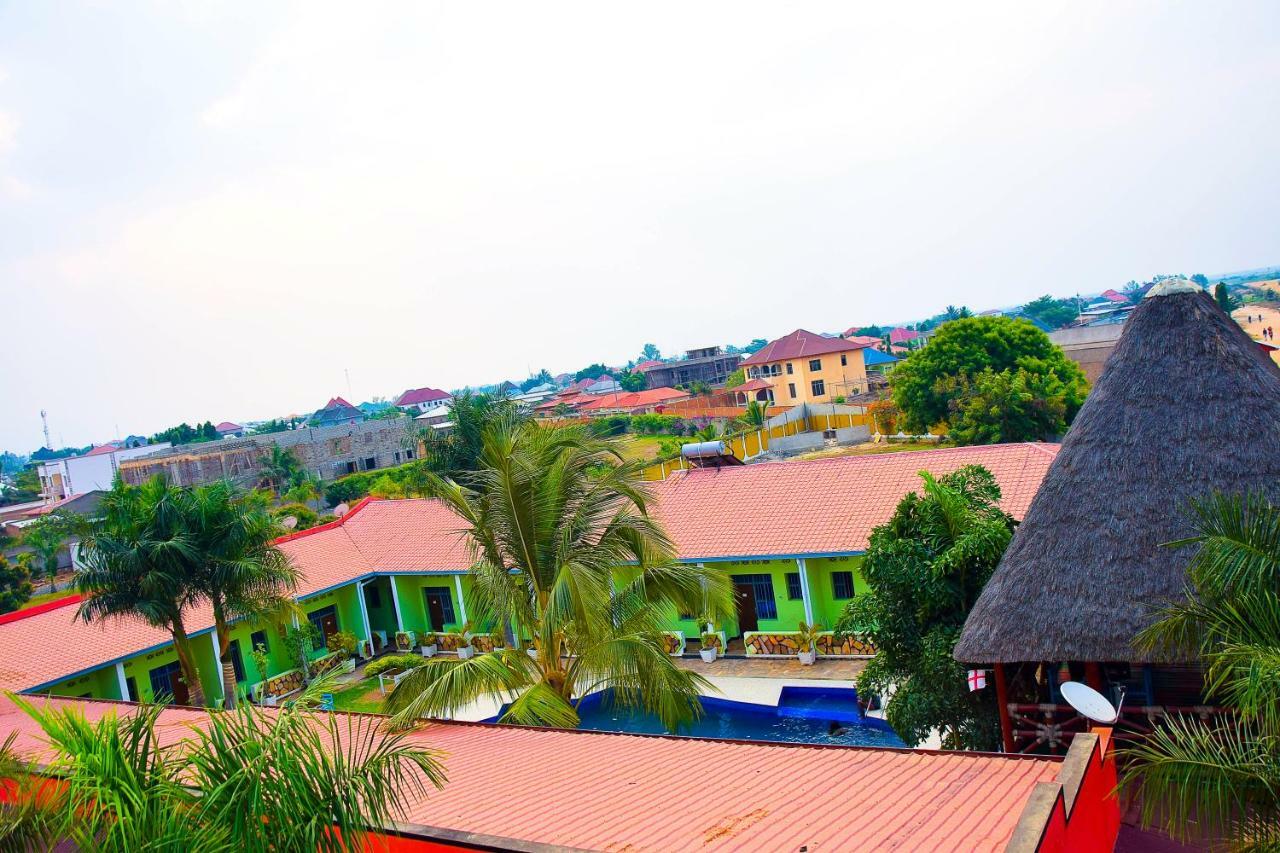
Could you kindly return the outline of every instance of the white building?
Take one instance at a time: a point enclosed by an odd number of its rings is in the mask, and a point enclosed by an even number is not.
[[[40,464],[38,470],[41,486],[41,497],[47,503],[96,490],[111,490],[120,461],[146,455],[170,448],[169,441],[143,446],[125,447],[112,443],[96,446],[86,454],[47,461]]]
[[[444,391],[428,387],[406,390],[394,403],[396,407],[411,414],[424,413],[452,402],[452,396]]]

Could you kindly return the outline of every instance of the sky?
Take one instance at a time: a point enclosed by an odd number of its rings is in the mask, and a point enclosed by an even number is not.
[[[314,410],[338,393],[356,402],[424,385],[449,389],[633,359],[647,341],[664,351],[928,317],[950,303],[985,308],[1115,287],[1159,273],[1221,272],[1280,263],[1280,3],[846,3],[340,3],[0,2],[0,441],[0,448],[26,453],[42,445],[39,410],[47,409],[54,445],[83,445],[187,422],[260,419]]]

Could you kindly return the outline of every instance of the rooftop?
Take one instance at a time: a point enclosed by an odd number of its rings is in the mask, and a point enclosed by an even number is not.
[[[838,352],[851,351],[864,348],[869,344],[857,343],[839,338],[830,338],[802,329],[796,331],[772,341],[742,361],[742,365],[755,365],[769,363],[787,359],[800,358]]]
[[[405,390],[394,403],[396,407],[420,404],[437,400],[445,400],[451,397],[446,391],[428,387]]]

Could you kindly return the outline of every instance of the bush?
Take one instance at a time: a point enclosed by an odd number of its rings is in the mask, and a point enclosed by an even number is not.
[[[336,651],[340,652],[347,657],[355,657],[357,652],[359,642],[355,636],[349,632],[342,631],[332,634],[328,639],[328,645],[331,651]]]
[[[293,515],[297,520],[297,524],[293,529],[297,531],[306,530],[315,526],[319,523],[319,517],[316,512],[304,504],[300,503],[285,503],[271,511],[273,517],[280,520]]]
[[[632,417],[625,415],[611,415],[593,420],[589,423],[589,429],[592,434],[598,436],[613,436],[620,435],[628,431],[632,426]]]
[[[420,655],[408,654],[393,654],[378,658],[367,665],[364,670],[365,676],[374,677],[392,669],[413,669],[427,664],[427,659]]]

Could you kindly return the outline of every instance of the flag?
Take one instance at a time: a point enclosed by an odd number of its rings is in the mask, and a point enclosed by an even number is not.
[[[986,670],[969,670],[967,674],[967,679],[970,691],[974,691],[985,688],[986,684]]]

